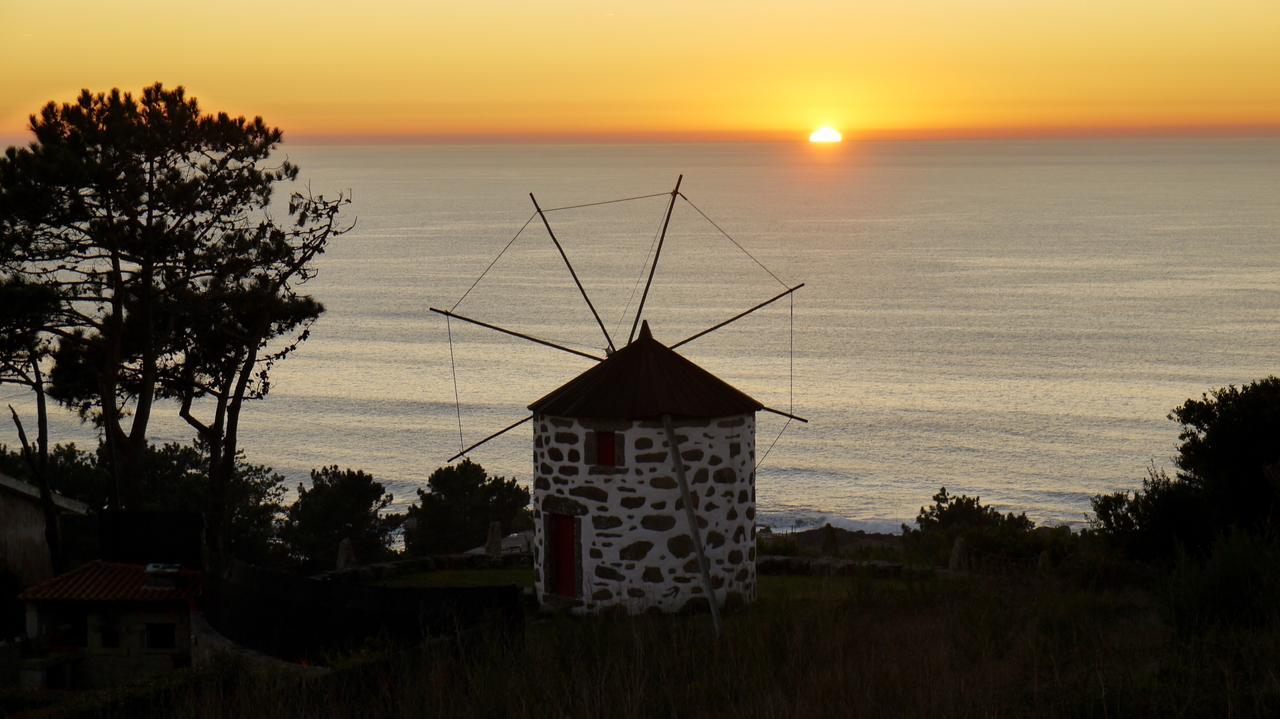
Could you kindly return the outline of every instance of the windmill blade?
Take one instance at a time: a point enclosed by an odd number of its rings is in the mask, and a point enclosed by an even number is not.
[[[465,455],[480,446],[533,419],[532,414],[486,437],[449,458],[446,462],[452,462],[456,459]]]
[[[798,421],[802,423],[808,423],[807,419],[790,413],[765,406],[761,406],[762,410],[788,418],[788,419]]]
[[[762,308],[774,302],[795,292],[806,285],[802,283],[779,294],[705,330],[699,332],[674,344],[670,345],[670,349],[675,349],[685,344],[717,330]]]
[[[450,311],[431,307],[430,311],[452,318],[490,329],[512,336],[579,356],[597,361],[603,361],[604,357],[599,357],[588,353],[566,347],[562,345],[508,329],[478,320],[459,315]]]
[[[530,197],[533,202],[537,213],[541,218],[553,242],[563,259],[571,275],[604,335],[608,345],[609,353],[615,351],[615,346],[606,328],[588,294],[578,277],[562,246],[556,237],[542,209],[539,205],[534,195],[530,193]]]

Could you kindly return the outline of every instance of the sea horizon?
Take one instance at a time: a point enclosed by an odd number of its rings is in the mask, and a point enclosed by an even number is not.
[[[272,395],[246,408],[242,440],[249,462],[271,465],[296,486],[311,468],[333,464],[367,470],[387,485],[400,509],[460,445],[445,323],[427,308],[452,304],[532,213],[528,192],[550,207],[668,191],[682,172],[685,194],[787,284],[807,283],[795,301],[795,397],[790,396],[790,304],[781,302],[680,351],[746,392],[812,420],[789,427],[758,472],[760,522],[779,529],[822,525],[894,532],[942,486],[1050,524],[1083,525],[1091,494],[1139,488],[1148,466],[1170,469],[1178,428],[1165,415],[1189,396],[1275,373],[1273,343],[1280,306],[1280,266],[1273,249],[1280,213],[1267,190],[1280,184],[1280,137],[1148,138],[857,140],[837,149],[782,142],[350,145],[286,143],[282,148],[314,192],[353,191],[356,230],[333,243],[306,289],[329,308],[299,352],[274,370]],[[778,285],[683,203],[678,206],[646,313],[659,340],[672,342],[776,294]],[[531,226],[457,312],[586,347],[604,344],[541,226]],[[452,329],[466,445],[518,419],[527,404],[586,367],[572,358],[454,323]],[[611,328],[629,321],[627,299],[662,214],[663,197],[551,216],[561,239]],[[471,454],[491,472],[530,481],[528,432],[515,432]],[[152,425],[154,441],[189,441],[191,434],[168,405]],[[93,431],[59,411],[52,440],[92,442]],[[762,456],[783,424],[762,416],[756,444]],[[22,392],[5,386],[0,399],[22,403]]]

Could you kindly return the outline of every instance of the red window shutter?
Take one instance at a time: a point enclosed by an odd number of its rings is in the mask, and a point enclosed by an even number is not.
[[[596,448],[596,465],[612,467],[617,465],[616,458],[616,452],[615,433],[612,431],[603,430],[595,432]]]

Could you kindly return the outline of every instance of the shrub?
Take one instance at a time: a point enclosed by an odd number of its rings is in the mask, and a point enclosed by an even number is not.
[[[273,564],[280,560],[276,536],[285,479],[267,466],[249,464],[242,453],[237,453],[233,477],[228,490],[228,548],[233,557],[256,564]],[[200,444],[165,443],[148,446],[145,475],[137,480],[138,497],[129,509],[147,511],[205,513],[209,503],[208,455]],[[95,452],[83,451],[73,444],[58,444],[50,450],[50,483],[54,491],[87,503],[93,511],[105,509],[109,494],[110,474],[106,469],[108,454],[104,444]],[[20,454],[0,445],[0,471],[30,481],[28,465]]]
[[[992,507],[981,504],[980,497],[949,494],[945,487],[932,497],[934,504],[921,508],[916,520],[917,528],[902,524],[904,545],[909,556],[932,564],[947,565],[955,541],[962,537],[975,557],[994,562],[1008,560],[1033,561],[1045,547],[1047,537],[1032,535],[1036,525],[1024,515],[1002,514]]]
[[[1262,626],[1274,621],[1280,614],[1280,551],[1275,544],[1240,530],[1234,530],[1215,538],[1204,558],[1181,551],[1167,583],[1166,598],[1176,626],[1182,631],[1198,631],[1217,626]]]
[[[757,533],[757,554],[763,556],[799,556],[801,552],[799,544],[794,537],[784,534],[762,533]]]
[[[1123,492],[1095,496],[1092,501],[1094,530],[1137,559],[1172,561],[1181,550],[1204,557],[1223,534],[1239,530],[1260,538],[1277,536],[1280,525],[1280,405],[1280,378],[1272,376],[1237,389],[1233,386],[1214,390],[1175,408],[1168,418],[1181,423],[1180,444],[1175,462],[1179,470],[1174,478],[1151,467],[1141,489],[1131,494]]]
[[[1275,527],[1280,518],[1280,378],[1272,376],[1239,388],[1230,386],[1207,393],[1199,400],[1188,400],[1169,416],[1181,424],[1179,453],[1176,459],[1180,479],[1195,488],[1204,500],[1203,512],[1215,527],[1224,528],[1233,526],[1258,535]]]
[[[481,465],[465,460],[459,464],[437,468],[428,479],[429,491],[418,490],[419,502],[408,508],[405,533],[406,550],[411,554],[422,555],[464,551],[485,543],[490,522],[499,522],[503,533],[532,526],[527,510],[531,494],[514,481],[499,477],[489,477]]]
[[[345,539],[350,540],[356,559],[365,563],[382,559],[389,554],[391,522],[381,516],[381,512],[393,499],[372,476],[358,470],[341,469],[334,465],[311,471],[311,489],[299,485],[297,498],[288,508],[280,535],[290,555],[305,571],[317,571],[335,568],[340,543]]]
[[[1205,516],[1201,496],[1192,485],[1170,477],[1153,466],[1149,468],[1141,489],[1132,493],[1124,492],[1094,496],[1091,501],[1093,512],[1091,523],[1094,530],[1127,556],[1144,560],[1170,558],[1183,546],[1205,547],[1212,536],[1213,528]]]

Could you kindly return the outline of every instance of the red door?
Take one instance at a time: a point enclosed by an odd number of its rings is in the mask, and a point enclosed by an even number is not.
[[[575,518],[570,515],[550,513],[548,517],[547,557],[550,592],[561,596],[577,598],[578,594],[577,577],[577,543],[575,537]]]

